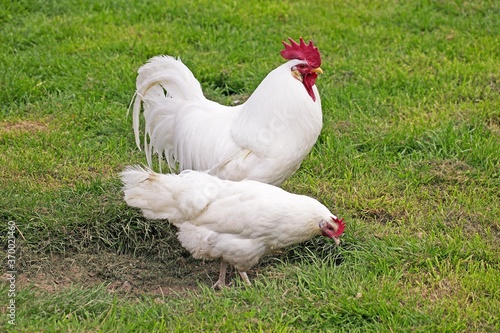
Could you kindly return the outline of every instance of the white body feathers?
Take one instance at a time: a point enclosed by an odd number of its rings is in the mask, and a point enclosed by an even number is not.
[[[138,168],[128,168],[121,174],[124,185],[125,200],[128,205],[141,209],[145,217],[151,219],[167,219],[171,223],[178,227],[178,238],[183,246],[197,259],[214,259],[219,258],[244,272],[257,263],[262,256],[274,250],[305,241],[321,234],[319,223],[336,218],[327,208],[316,200],[307,196],[291,194],[277,187],[250,180],[238,182],[222,180],[201,172],[185,171],[178,175],[170,174],[160,174]]]
[[[322,127],[322,117],[320,97],[315,85],[313,86],[316,102],[309,96],[302,83],[291,75],[291,68],[302,62],[301,60],[290,60],[269,73],[246,102],[241,105],[230,107],[221,105],[205,98],[200,85],[192,73],[181,61],[169,56],[157,56],[141,67],[136,82],[137,88],[133,109],[133,125],[137,145],[141,147],[139,129],[141,109],[144,111],[145,124],[144,145],[148,163],[151,167],[152,154],[157,154],[159,158],[165,157],[171,169],[182,171],[188,169],[204,171],[223,179],[237,180],[250,179],[275,185],[279,185],[296,171],[315,143]]]

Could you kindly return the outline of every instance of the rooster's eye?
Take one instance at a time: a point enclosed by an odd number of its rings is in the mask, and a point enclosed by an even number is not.
[[[292,71],[298,70],[299,71],[303,72],[308,66],[305,64],[299,64],[297,65],[293,67],[292,66]]]

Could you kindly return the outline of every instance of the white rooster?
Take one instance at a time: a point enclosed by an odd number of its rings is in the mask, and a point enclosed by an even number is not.
[[[140,208],[147,219],[166,219],[178,228],[177,236],[183,246],[197,259],[221,259],[220,274],[215,286],[221,287],[225,286],[226,267],[228,263],[237,269],[245,283],[251,285],[246,272],[259,261],[261,257],[273,251],[308,240],[321,234],[334,240],[337,245],[345,227],[343,220],[336,217],[323,205],[316,200],[307,196],[292,194],[280,188],[252,180],[234,181],[220,179],[202,172],[192,171],[185,171],[179,174],[162,174],[136,167],[129,167],[121,174],[124,185],[124,198],[129,206]]]
[[[299,44],[290,39],[290,44],[283,42],[285,49],[280,53],[288,61],[268,74],[245,103],[232,107],[221,105],[205,98],[200,85],[190,70],[178,59],[168,56],[155,56],[139,69],[133,105],[133,126],[137,145],[141,148],[139,129],[141,110],[145,120],[144,145],[148,164],[151,168],[152,154],[157,154],[160,161],[164,155],[171,170],[182,171],[188,169],[204,171],[223,179],[237,180],[250,179],[278,186],[296,171],[315,143],[322,129],[322,115],[320,97],[315,84],[318,73],[322,73],[320,54],[312,42],[306,44],[301,37]]]

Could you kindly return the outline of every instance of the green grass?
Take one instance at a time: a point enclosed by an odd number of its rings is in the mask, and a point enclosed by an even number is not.
[[[7,254],[7,221],[16,221],[17,262],[16,327],[7,324],[8,284],[0,284],[1,326],[24,332],[253,331],[292,332],[296,331],[499,332],[500,284],[500,224],[500,5],[495,1],[309,1],[280,2],[262,1],[235,2],[187,1],[20,1],[0,4],[0,236]],[[267,259],[252,272],[253,288],[243,288],[236,277],[231,289],[215,293],[208,287],[217,274],[217,266],[190,259],[175,240],[174,229],[159,222],[145,220],[124,204],[117,175],[126,165],[145,163],[144,154],[136,149],[127,109],[134,90],[136,71],[150,56],[162,54],[179,55],[199,79],[207,96],[225,104],[249,95],[268,72],[283,62],[279,55],[283,38],[311,38],[321,50],[324,74],[317,81],[323,105],[324,125],[320,139],[297,173],[284,184],[284,189],[316,197],[348,222],[340,249],[319,238]],[[112,292],[110,283],[132,281],[133,293]],[[157,292],[157,284],[166,289],[164,294]]]

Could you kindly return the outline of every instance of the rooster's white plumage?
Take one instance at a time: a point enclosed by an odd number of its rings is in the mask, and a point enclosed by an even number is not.
[[[197,259],[221,259],[221,271],[216,286],[225,286],[226,264],[234,265],[246,283],[250,284],[246,272],[264,255],[284,247],[302,242],[321,234],[335,240],[337,244],[345,226],[343,220],[336,217],[323,205],[316,200],[307,196],[292,194],[277,187],[255,181],[247,180],[237,182],[220,179],[202,172],[192,171],[185,171],[179,174],[161,174],[135,167],[129,167],[121,174],[124,185],[124,198],[129,206],[140,208],[147,219],[166,219],[178,228],[178,238],[183,246]]]
[[[160,160],[165,157],[171,170],[181,171],[188,169],[205,171],[220,178],[234,180],[251,179],[275,185],[279,185],[296,171],[315,143],[322,128],[321,100],[315,84],[318,73],[322,73],[320,55],[313,43],[305,44],[301,37],[299,44],[290,39],[290,45],[283,42],[285,48],[280,54],[289,61],[269,73],[244,104],[232,107],[221,105],[205,98],[200,85],[190,70],[178,59],[168,56],[155,56],[138,70],[135,99],[133,103],[133,126],[137,145],[141,148],[140,129],[140,115],[143,110],[145,125],[143,141],[148,163],[151,168],[153,154],[157,154]]]

